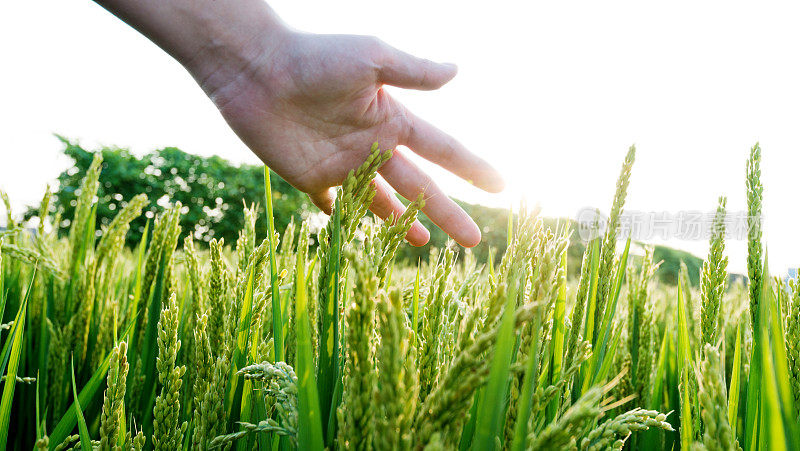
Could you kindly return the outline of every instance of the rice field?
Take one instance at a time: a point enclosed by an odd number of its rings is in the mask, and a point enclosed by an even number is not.
[[[651,249],[635,258],[618,230],[636,152],[632,147],[623,161],[607,227],[588,243],[582,261],[567,261],[566,248],[574,236],[571,226],[545,227],[537,211],[521,210],[509,218],[507,249],[497,261],[477,262],[471,253],[449,246],[416,267],[395,263],[395,253],[425,200],[420,195],[400,217],[382,223],[366,215],[374,193],[369,183],[392,153],[374,147],[364,164],[352,172],[338,192],[335,209],[326,226],[313,234],[307,224],[291,224],[281,236],[274,231],[269,171],[265,169],[268,239],[256,241],[256,206],[245,210],[245,226],[235,244],[213,240],[205,249],[179,228],[180,203],[160,213],[136,248],[124,246],[130,223],[149,201],[143,194],[132,198],[109,225],[96,234],[95,199],[102,162],[98,155],[85,175],[69,233],[61,237],[41,226],[35,235],[15,226],[9,209],[9,230],[0,232],[0,305],[3,381],[0,402],[0,449],[204,450],[208,449],[477,450],[644,449],[775,450],[800,448],[800,290],[770,276],[760,228],[762,194],[759,145],[751,150],[745,178],[749,211],[748,284],[729,286],[725,250],[725,198],[720,199],[699,288],[691,288],[685,268],[676,286],[657,285]],[[567,265],[580,265],[580,279],[567,282]],[[50,191],[42,199],[41,212],[49,211]]]

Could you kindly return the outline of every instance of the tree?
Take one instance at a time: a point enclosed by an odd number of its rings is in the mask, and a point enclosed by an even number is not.
[[[224,238],[227,243],[234,244],[243,225],[243,208],[256,203],[259,207],[257,231],[262,239],[266,233],[263,166],[242,164],[237,166],[218,156],[205,157],[189,154],[175,147],[167,147],[138,157],[125,148],[105,147],[95,151],[86,150],[76,142],[59,136],[64,146],[64,153],[74,161],[74,165],[58,175],[59,187],[55,194],[54,209],[63,211],[63,218],[72,218],[81,181],[96,152],[100,152],[104,159],[99,181],[97,212],[98,227],[108,225],[119,210],[134,196],[140,193],[146,194],[150,201],[142,216],[133,221],[127,239],[129,246],[139,242],[147,220],[154,217],[158,211],[179,201],[183,206],[181,224],[184,234],[192,231],[195,239],[208,242],[212,238]],[[308,212],[314,211],[305,195],[292,187],[275,173],[271,173],[271,177],[276,230],[282,231],[294,216],[297,221]],[[69,226],[69,219],[65,219],[57,226],[65,233]],[[29,217],[38,213],[34,208],[26,213]]]

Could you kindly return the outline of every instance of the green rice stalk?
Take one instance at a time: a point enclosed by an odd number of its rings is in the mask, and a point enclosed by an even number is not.
[[[601,248],[601,254],[598,278],[598,290],[595,311],[594,334],[593,345],[601,338],[599,334],[602,324],[601,320],[605,317],[606,302],[609,298],[613,283],[612,279],[616,252],[617,231],[626,197],[632,168],[635,158],[635,146],[631,146],[626,156],[617,182],[616,189]]]
[[[711,232],[708,257],[703,264],[701,279],[701,315],[702,343],[706,344],[715,345],[719,331],[718,322],[720,307],[725,289],[725,282],[727,275],[727,259],[724,255],[725,244],[724,239],[725,232],[726,198],[720,197]]]
[[[226,295],[228,278],[227,268],[222,256],[222,247],[225,242],[212,239],[209,244],[210,260],[211,269],[209,279],[208,304],[208,335],[213,353],[217,356],[229,351],[225,331],[229,328],[225,323],[230,308],[229,301]]]
[[[6,192],[0,190],[0,199],[2,199],[6,209],[7,224],[7,228],[12,230],[16,228],[16,222],[13,217],[13,214],[11,205],[10,200]]]
[[[373,448],[379,450],[409,450],[412,444],[412,424],[418,397],[416,392],[419,388],[415,364],[415,348],[413,344],[413,334],[407,325],[405,313],[402,309],[400,292],[394,289],[388,297],[381,296],[377,305],[378,317],[378,327],[381,339],[378,349],[378,378],[373,397],[377,406],[377,417]]]
[[[178,309],[176,296],[174,292],[169,298],[166,308],[162,310],[158,326],[158,358],[156,364],[161,391],[156,399],[153,414],[153,444],[156,450],[174,450],[179,448],[183,442],[183,437],[187,427],[187,422],[181,423],[179,418],[180,408],[180,391],[182,384],[182,378],[186,370],[185,366],[176,366],[177,355],[181,345],[178,335]]]
[[[88,428],[79,402],[77,389],[76,387],[74,371],[74,364],[71,360],[71,375],[72,389],[74,401],[74,407],[78,421],[79,435],[80,439],[81,449],[93,449],[91,438],[90,439]]]
[[[314,377],[313,346],[311,339],[311,327],[307,310],[308,302],[306,287],[305,271],[308,234],[301,231],[301,241],[297,255],[295,274],[295,297],[297,341],[297,361],[296,365],[298,377],[298,445],[299,449],[320,450],[324,448],[324,438],[322,434],[322,422],[316,381]]]
[[[432,389],[438,377],[438,372],[440,368],[439,354],[441,342],[441,326],[444,313],[445,293],[447,280],[453,267],[455,255],[453,251],[447,249],[444,254],[442,261],[436,266],[432,279],[432,283],[425,301],[419,344],[419,372],[420,386],[419,397],[421,402],[425,400]]]
[[[762,235],[762,214],[763,186],[760,179],[761,173],[760,165],[761,159],[761,149],[757,142],[750,152],[746,173],[746,190],[748,209],[747,223],[748,227],[748,271],[750,298],[751,326],[753,332],[757,331],[758,319],[757,315],[758,309],[758,303],[763,282],[762,245],[761,241]]]
[[[370,259],[359,259],[352,251],[348,255],[355,272],[355,285],[352,297],[345,310],[345,330],[347,347],[344,351],[345,357],[343,379],[343,392],[341,404],[338,410],[338,438],[340,449],[367,449],[371,447],[374,431],[375,405],[373,401],[373,393],[376,387],[377,375],[374,366],[374,353],[371,341],[374,331],[374,305],[379,282]]]
[[[732,367],[732,371],[728,393],[728,421],[731,428],[733,436],[737,437],[738,410],[740,396],[741,360],[742,351],[741,347],[742,341],[740,324],[737,324],[736,333],[734,357]]]
[[[102,167],[103,158],[101,153],[95,153],[91,164],[85,175],[76,200],[75,211],[69,234],[69,240],[71,251],[72,260],[69,269],[70,274],[74,274],[78,266],[82,263],[78,257],[81,253],[81,250],[87,246],[85,232],[90,222],[90,218],[99,185],[99,178]],[[92,231],[94,231],[94,224],[91,224]]]
[[[121,414],[124,419],[124,400],[126,388],[127,375],[129,367],[127,360],[127,346],[126,342],[122,341],[112,350],[111,359],[109,365],[109,371],[107,377],[107,388],[104,394],[104,398],[100,423],[100,443],[102,449],[108,449],[117,443],[120,424],[119,425]]]
[[[98,267],[101,267],[106,258],[110,258],[110,266],[117,260],[119,253],[124,245],[124,239],[130,227],[130,222],[140,216],[142,210],[148,203],[148,197],[144,194],[139,194],[131,199],[117,214],[110,224],[105,229],[102,237],[98,243],[96,249]]]
[[[44,195],[40,203],[38,212],[39,222],[37,230],[37,237],[41,239],[45,235],[44,230],[46,220],[48,216],[49,212],[51,206],[52,194],[49,184],[48,184]],[[9,226],[12,223],[8,222]]]
[[[1,401],[0,402],[0,451],[4,451],[9,443],[8,436],[12,404],[13,399],[16,386],[16,379],[23,347],[24,331],[26,313],[28,298],[30,294],[35,276],[35,270],[33,277],[26,293],[25,299],[21,302],[20,307],[14,321],[14,325],[13,329],[6,338],[6,344],[10,343],[10,353]]]
[[[670,424],[666,421],[667,415],[656,411],[637,408],[622,414],[612,419],[607,420],[587,434],[587,436],[581,440],[580,449],[590,451],[610,449],[615,450],[621,450],[624,446],[626,441],[633,432],[645,431],[652,427],[668,431],[673,430]]]
[[[511,279],[504,311],[500,323],[485,394],[481,403],[478,407],[475,434],[473,441],[473,447],[486,450],[495,449],[497,438],[501,435],[503,428],[502,421],[504,417],[503,404],[497,401],[506,397],[512,356],[515,341],[514,318],[514,309],[517,304],[518,287],[516,274],[512,273]]]
[[[275,239],[274,218],[272,204],[272,197],[269,168],[265,165],[264,169],[265,185],[265,192],[267,211],[268,234],[269,244],[270,274],[272,301],[273,340],[275,361],[283,361],[285,352],[284,343],[282,314],[282,308],[280,302],[277,277],[278,271],[275,254],[276,250]]]
[[[785,343],[788,357],[789,374],[795,409],[794,415],[796,417],[800,416],[800,287],[794,280],[792,283],[792,296],[786,323]]]
[[[727,417],[727,403],[724,376],[724,369],[721,362],[719,351],[710,344],[705,344],[703,352],[704,358],[695,372],[699,387],[698,395],[701,408],[700,414],[703,420],[703,432],[702,443],[707,450],[736,450],[740,449]]]
[[[414,427],[416,431],[416,442],[423,446],[431,441],[434,435],[439,432],[446,437],[454,436],[454,431],[460,432],[477,390],[487,382],[492,362],[490,351],[494,350],[500,329],[499,325],[478,335],[457,353],[447,372],[443,374],[441,380],[419,408],[414,421]],[[538,310],[537,304],[527,303],[517,309],[513,316],[515,330],[530,322]],[[505,285],[501,284],[500,292],[505,298]]]
[[[597,246],[592,245],[598,241],[594,240],[587,244],[582,259],[581,268],[576,295],[575,302],[570,317],[570,323],[571,325],[564,354],[566,366],[570,366],[575,356],[574,352],[583,322],[586,308],[589,283],[591,276],[590,265],[592,258],[592,254]]]
[[[598,386],[589,390],[556,421],[547,425],[544,430],[537,434],[533,433],[529,434],[526,439],[528,443],[527,449],[541,451],[560,449],[564,450],[571,449],[577,449],[577,443],[583,431],[601,415],[599,403],[603,393],[602,387]]]

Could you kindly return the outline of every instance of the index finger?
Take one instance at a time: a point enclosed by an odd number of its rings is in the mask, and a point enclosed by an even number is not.
[[[421,192],[424,196],[425,204],[423,211],[433,222],[458,243],[465,247],[474,247],[480,242],[481,238],[480,230],[470,216],[441,190],[426,174],[400,152],[395,152],[379,171],[385,180],[406,199],[415,199]]]
[[[429,123],[407,111],[409,129],[402,143],[424,158],[446,169],[476,186],[488,192],[497,193],[504,189],[505,184],[501,175],[487,162],[470,151],[455,139]]]

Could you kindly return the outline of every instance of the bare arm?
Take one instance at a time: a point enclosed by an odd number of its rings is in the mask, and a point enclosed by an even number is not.
[[[485,162],[448,135],[414,115],[381,88],[385,84],[411,89],[436,90],[457,75],[455,66],[417,58],[392,48],[374,37],[345,35],[318,35],[299,32],[288,28],[267,4],[260,0],[98,0],[99,4],[121,18],[183,64],[215,104],[229,125],[254,153],[291,184],[309,195],[314,204],[329,214],[333,202],[330,188],[340,184],[348,172],[364,160],[372,142],[377,140],[383,149],[402,145],[487,191],[496,192],[503,188],[502,178]],[[383,219],[404,209],[389,186],[410,200],[424,191],[426,200],[425,214],[463,246],[475,246],[480,240],[480,231],[468,215],[443,193],[430,178],[399,151],[383,168],[371,210]],[[414,245],[426,244],[430,235],[417,221],[406,238]]]

